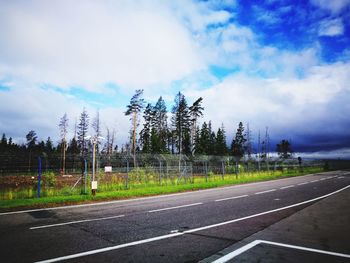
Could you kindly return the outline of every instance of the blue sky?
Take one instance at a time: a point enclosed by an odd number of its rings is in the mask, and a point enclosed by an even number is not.
[[[34,129],[42,140],[50,136],[57,141],[59,135],[57,125],[61,116],[67,111],[70,121],[70,132],[72,136],[75,120],[85,106],[92,119],[99,108],[103,127],[117,130],[118,145],[127,142],[129,122],[123,113],[130,98],[136,89],[144,89],[146,100],[154,104],[160,95],[165,99],[170,111],[175,94],[179,91],[184,92],[190,104],[201,95],[204,99],[205,115],[202,121],[212,121],[215,128],[225,125],[230,140],[239,121],[249,122],[254,138],[268,126],[273,144],[282,139],[291,139],[297,151],[334,151],[348,153],[350,148],[349,117],[350,88],[349,84],[350,68],[350,0],[266,1],[213,0],[209,1],[162,1],[158,0],[148,1],[10,1],[0,0],[0,130],[21,143],[29,130]]]

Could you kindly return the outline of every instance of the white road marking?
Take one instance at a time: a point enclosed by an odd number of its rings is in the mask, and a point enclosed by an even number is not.
[[[288,185],[290,186],[286,186],[279,188],[281,189],[285,189],[294,187],[296,185]]]
[[[170,233],[178,233],[180,231],[178,230],[171,230]]]
[[[276,191],[276,189],[271,189],[269,190],[268,190],[260,192],[255,193],[255,195],[263,194],[266,193]]]
[[[112,219],[124,217],[126,215],[116,215],[118,216],[113,216],[100,218],[90,219],[80,220],[67,222],[54,224],[38,226],[29,228],[31,230],[46,228],[53,227],[61,226],[65,225],[76,224],[85,222],[89,222],[96,221]]]
[[[308,182],[304,182],[302,183],[297,184],[299,185],[304,185],[310,183]]]
[[[181,195],[186,195],[197,194],[205,192],[215,191],[219,191],[223,189],[239,188],[244,187],[250,187],[255,185],[266,184],[270,184],[274,181],[265,181],[263,182],[257,182],[237,185],[218,187],[220,188],[204,189],[199,191],[195,191],[178,193],[168,194],[153,196],[136,198],[119,200],[99,202],[95,203],[91,203],[75,205],[61,206],[57,207],[43,208],[34,209],[0,213],[0,216],[7,215],[20,214],[24,213],[35,212],[53,210],[67,209],[84,207],[95,206],[107,205],[111,205],[119,203],[148,200],[159,198],[171,197]],[[275,180],[275,182],[280,181],[285,181],[294,180],[298,177],[291,177],[289,178],[284,178]],[[302,178],[312,176],[315,174],[309,174],[307,175],[300,176],[297,178]]]
[[[317,253],[324,254],[341,257],[350,258],[350,255],[348,254],[339,253],[335,252],[322,250],[306,247],[292,245],[281,243],[262,240],[256,240],[244,246],[212,262],[213,263],[224,263],[234,258],[250,249],[251,249],[257,245],[262,244],[267,244],[277,246],[290,248],[300,250]]]
[[[248,195],[239,195],[241,196],[237,196],[225,198],[216,200],[214,201],[217,202],[229,200],[241,198],[250,196]]]
[[[349,185],[340,189],[325,195],[315,198],[298,203],[291,205],[275,209],[252,215],[241,218],[231,220],[215,224],[189,230],[182,232],[174,233],[147,239],[136,241],[115,246],[108,247],[69,255],[55,258],[36,262],[37,263],[47,263],[56,262],[69,259],[77,258],[85,256],[104,252],[118,249],[137,245],[151,242],[170,238],[183,235],[187,233],[191,233],[200,231],[224,225],[230,224],[236,222],[241,221],[259,216],[276,212],[298,206],[302,205],[322,199],[330,196],[340,192],[350,187]]]
[[[345,177],[341,176],[338,176],[337,180],[338,179],[343,179]]]
[[[157,212],[161,211],[170,210],[181,208],[193,206],[201,205],[204,203],[194,203],[192,204],[184,205],[171,207],[159,209],[151,210],[147,212],[151,213]]]
[[[320,181],[319,180],[319,179],[310,181],[311,183],[316,182]]]
[[[256,240],[228,254],[212,262],[213,263],[222,263],[226,262],[239,255],[243,253],[252,248],[262,242],[258,241],[260,240]]]

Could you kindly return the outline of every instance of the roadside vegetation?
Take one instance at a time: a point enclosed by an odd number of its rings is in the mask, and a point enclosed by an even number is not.
[[[89,187],[86,190],[86,194],[82,194],[83,186],[72,189],[68,187],[59,188],[51,187],[45,187],[41,194],[41,198],[36,198],[36,191],[35,187],[26,189],[7,191],[1,190],[0,210],[4,211],[10,209],[19,208],[48,207],[67,204],[75,204],[95,201],[114,200],[157,195],[199,190],[204,189],[247,183],[277,179],[321,172],[323,171],[323,167],[310,167],[302,170],[298,169],[294,169],[278,171],[270,171],[249,173],[245,172],[237,174],[227,174],[223,176],[218,174],[214,174],[209,172],[207,176],[194,176],[185,180],[180,181],[173,179],[163,180],[161,184],[157,181],[157,175],[149,176],[148,181],[144,180],[137,184],[138,177],[131,175],[131,179],[134,182],[126,187],[123,182],[114,181],[106,183],[101,183],[98,188],[96,196],[91,195],[91,191]],[[22,198],[28,196],[29,193],[33,196],[30,198]]]

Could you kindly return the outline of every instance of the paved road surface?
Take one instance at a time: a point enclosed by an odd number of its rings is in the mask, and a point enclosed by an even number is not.
[[[276,223],[312,205],[340,194],[350,195],[350,172],[338,171],[273,181],[163,196],[61,208],[0,214],[0,246],[2,262],[35,262],[39,261],[54,262],[58,261],[75,262],[195,262],[209,257],[226,248],[231,246]],[[350,254],[347,246],[344,250],[338,252]],[[267,244],[260,244],[257,248],[261,249]]]

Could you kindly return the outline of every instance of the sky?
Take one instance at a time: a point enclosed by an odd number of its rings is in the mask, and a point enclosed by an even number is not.
[[[108,128],[115,129],[118,146],[128,141],[129,118],[124,115],[128,102],[136,89],[143,89],[145,101],[155,104],[160,95],[164,98],[170,112],[176,92],[183,92],[189,104],[203,96],[204,116],[200,121],[211,121],[215,130],[224,124],[230,142],[239,122],[248,123],[256,142],[259,129],[262,135],[268,126],[272,147],[282,139],[291,140],[295,151],[304,152],[324,152],[350,156],[350,0],[314,0],[256,1],[224,0],[194,1],[187,0],[165,1],[160,0],[70,1],[66,0],[40,1],[10,1],[0,0],[0,132],[20,143],[25,143],[25,134],[34,129],[41,141],[49,136],[57,143],[59,139],[58,122],[66,112],[69,119],[69,135],[73,136],[74,124],[85,106],[92,120],[99,109],[103,133]]]

